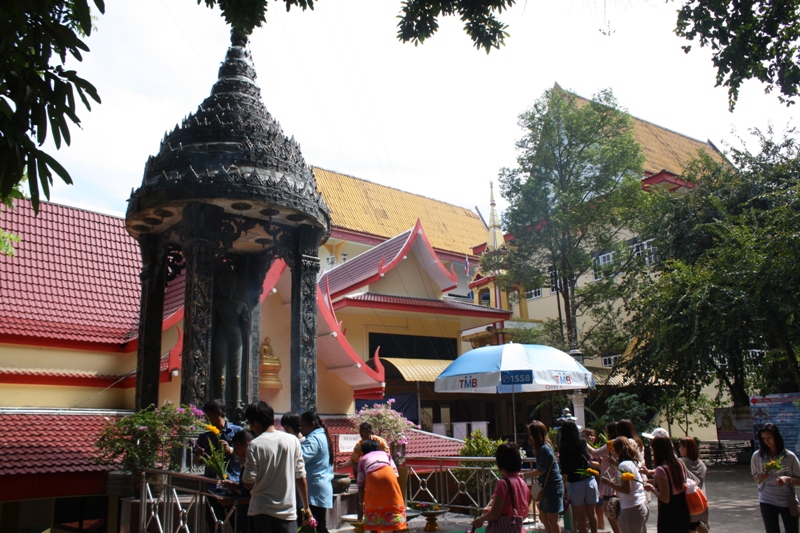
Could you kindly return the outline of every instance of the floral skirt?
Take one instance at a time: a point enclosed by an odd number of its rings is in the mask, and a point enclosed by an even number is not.
[[[405,507],[397,477],[393,469],[387,465],[368,474],[366,478],[364,497],[364,530],[390,531],[403,530],[407,529]]]

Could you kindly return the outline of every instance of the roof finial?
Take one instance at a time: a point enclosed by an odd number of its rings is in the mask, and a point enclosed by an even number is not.
[[[493,192],[493,182],[490,180],[490,207],[489,226],[487,238],[487,250],[496,250],[504,246],[505,240],[500,225],[495,207],[496,205]]]

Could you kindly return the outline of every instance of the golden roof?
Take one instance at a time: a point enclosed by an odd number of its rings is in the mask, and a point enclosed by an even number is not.
[[[703,142],[636,117],[632,117],[634,125],[634,137],[642,146],[645,157],[644,172],[655,174],[665,170],[680,176],[689,161],[697,157],[698,151],[703,151],[716,161],[721,163],[725,160],[723,154],[709,141]],[[589,100],[572,93],[578,101],[579,106]],[[563,90],[557,83],[556,88]]]
[[[330,209],[332,225],[345,230],[387,238],[392,238],[414,226],[418,218],[422,221],[428,239],[435,249],[462,255],[467,254],[472,255],[472,247],[485,242],[487,229],[480,217],[468,209],[343,174],[312,166],[318,188]]]

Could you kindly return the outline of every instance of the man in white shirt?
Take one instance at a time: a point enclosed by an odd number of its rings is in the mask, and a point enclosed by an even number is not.
[[[295,436],[276,430],[274,426],[274,410],[266,402],[260,401],[247,406],[245,416],[249,424],[250,430],[256,436],[247,448],[245,469],[242,478],[243,485],[250,490],[251,496],[248,513],[248,532],[253,533],[297,533],[296,490],[302,500],[304,519],[310,517],[308,494],[305,468],[299,440]]]

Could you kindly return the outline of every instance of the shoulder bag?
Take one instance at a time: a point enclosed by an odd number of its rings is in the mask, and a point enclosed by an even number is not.
[[[495,520],[489,522],[486,529],[486,533],[521,533],[523,530],[523,517],[517,515],[515,496],[513,486],[507,478],[502,478],[508,486],[509,495],[511,499],[512,507],[512,516],[502,516]]]
[[[537,480],[534,479],[533,485],[537,487],[536,492],[532,491],[533,500],[538,503],[542,500],[547,484],[549,480],[549,476],[555,462],[555,457],[553,457],[553,461],[548,469],[547,473],[545,475],[544,484],[540,485]]]
[[[691,520],[696,521],[698,516],[703,514],[708,508],[708,501],[703,491],[695,480],[697,478],[693,475],[689,476],[690,472],[685,468],[682,462],[680,462],[685,478],[684,493]]]

